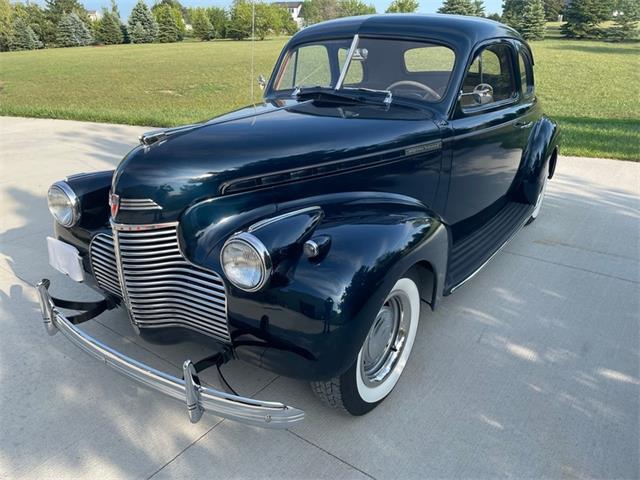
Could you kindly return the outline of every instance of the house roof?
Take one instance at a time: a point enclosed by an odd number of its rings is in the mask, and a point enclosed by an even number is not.
[[[303,2],[273,2],[273,5],[275,5],[287,8],[296,8],[301,6]]]
[[[303,43],[330,38],[345,38],[358,34],[362,36],[387,36],[438,40],[463,50],[469,50],[479,42],[491,38],[514,38],[522,41],[521,36],[513,29],[498,22],[478,17],[472,17],[456,15],[430,14],[379,14],[376,15],[349,17],[319,23],[308,27],[296,33],[291,40],[291,44]]]

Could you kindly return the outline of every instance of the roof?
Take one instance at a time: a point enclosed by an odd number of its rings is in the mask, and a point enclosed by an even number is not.
[[[303,2],[300,1],[296,2],[289,2],[286,1],[282,2],[274,2],[271,4],[278,6],[279,6],[287,8],[296,8],[302,5]]]
[[[481,41],[491,38],[513,38],[522,40],[521,36],[513,29],[498,22],[478,17],[472,17],[456,15],[430,14],[381,14],[375,15],[340,18],[312,25],[300,31],[290,40],[294,44],[329,38],[341,38],[350,37],[356,34],[363,36],[388,36],[418,38],[437,40],[450,44],[455,47],[468,50]]]

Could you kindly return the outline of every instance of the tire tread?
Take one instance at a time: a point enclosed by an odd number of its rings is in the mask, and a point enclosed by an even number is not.
[[[313,392],[325,405],[331,408],[341,410],[348,413],[348,411],[343,401],[340,378],[338,376],[327,381],[315,381],[310,383]]]

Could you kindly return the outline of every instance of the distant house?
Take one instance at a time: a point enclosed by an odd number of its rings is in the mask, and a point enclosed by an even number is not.
[[[303,25],[303,19],[300,15],[301,9],[304,2],[273,2],[273,4],[279,7],[287,9],[290,14],[292,18],[300,29]]]
[[[101,12],[94,10],[87,10],[87,14],[89,18],[92,22],[94,22],[101,19],[102,15]]]

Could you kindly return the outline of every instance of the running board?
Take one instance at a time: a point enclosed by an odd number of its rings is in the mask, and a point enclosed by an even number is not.
[[[509,202],[492,218],[484,225],[473,233],[453,245],[449,261],[445,295],[452,293],[478,273],[515,235],[524,225],[529,217],[532,205],[520,203]]]

